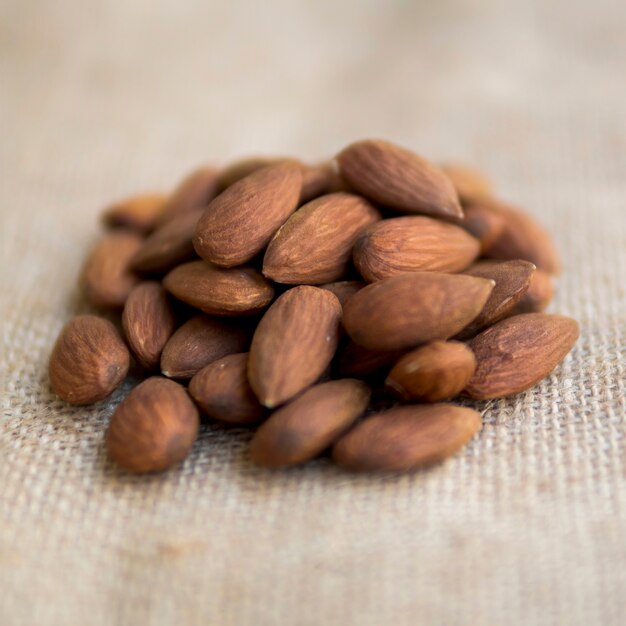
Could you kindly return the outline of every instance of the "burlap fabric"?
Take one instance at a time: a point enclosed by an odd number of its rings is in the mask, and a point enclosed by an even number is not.
[[[166,2],[5,0],[0,4],[1,350],[2,409],[0,433],[0,623],[4,625],[348,625],[618,625],[626,620],[625,355],[626,305],[626,91],[626,4],[621,0],[386,2]],[[526,206],[553,231],[566,266],[552,310],[578,318],[582,338],[561,368],[536,388],[513,399],[484,404],[484,430],[461,454],[436,469],[405,476],[352,476],[322,460],[292,471],[259,471],[247,460],[247,431],[206,426],[185,465],[162,476],[136,478],[119,472],[105,460],[102,439],[109,415],[129,386],[94,408],[71,408],[55,400],[46,381],[46,361],[56,333],[81,304],[75,284],[81,261],[98,232],[97,212],[106,201],[137,190],[169,187],[191,166],[251,152],[295,153],[312,159],[331,154],[354,137],[386,136],[435,159],[452,158],[476,163],[492,174],[502,194]]]

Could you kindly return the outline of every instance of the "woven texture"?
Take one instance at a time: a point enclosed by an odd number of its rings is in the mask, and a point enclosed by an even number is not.
[[[401,2],[221,2],[6,0],[0,3],[0,290],[2,415],[0,425],[0,625],[342,625],[622,625],[626,608],[626,367],[625,362],[626,304],[626,89],[626,2],[572,0]],[[350,140],[370,136],[398,141],[433,159],[452,159],[477,164],[492,175],[502,196],[525,206],[553,232],[565,264],[552,310],[579,319],[582,337],[562,366],[534,389],[511,399],[484,404],[484,430],[460,455],[431,470],[403,476],[356,476],[340,471],[324,459],[291,471],[260,471],[248,461],[246,431],[205,425],[188,461],[168,474],[140,479],[118,471],[104,458],[103,435],[109,416],[131,383],[105,404],[73,409],[54,399],[46,380],[47,359],[57,331],[74,312],[85,309],[75,285],[81,262],[98,233],[97,213],[106,201],[140,190],[169,188],[191,166],[257,152],[296,154],[313,160],[334,153]]]

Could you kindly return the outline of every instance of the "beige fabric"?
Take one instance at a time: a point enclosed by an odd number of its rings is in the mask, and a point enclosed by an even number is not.
[[[625,479],[626,181],[626,4],[621,0],[535,0],[515,2],[485,0],[330,2],[221,2],[6,0],[0,4],[1,348],[2,412],[0,427],[0,625],[292,625],[622,625],[626,608],[626,496]],[[535,389],[510,400],[485,405],[485,429],[461,455],[430,471],[400,477],[350,476],[322,460],[296,471],[260,472],[247,461],[246,431],[207,426],[185,465],[161,477],[137,478],[120,473],[105,460],[102,439],[109,414],[124,392],[94,408],[71,408],[55,400],[46,383],[46,361],[56,333],[81,304],[75,285],[79,265],[97,232],[97,212],[107,200],[138,190],[169,187],[191,166],[251,152],[287,153],[317,159],[364,135],[394,139],[430,157],[466,160],[490,171],[503,195],[529,207],[554,233],[566,265],[553,309],[579,319],[583,336],[562,367]]]

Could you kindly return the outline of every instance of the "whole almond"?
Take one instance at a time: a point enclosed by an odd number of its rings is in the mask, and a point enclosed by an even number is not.
[[[410,151],[385,141],[375,140],[364,140],[352,144],[343,150],[338,156],[340,174],[354,190],[374,201],[398,210],[444,217],[462,217],[463,213],[453,184],[440,168]]]
[[[345,281],[340,281],[323,284],[319,286],[333,293],[339,300],[342,306],[344,305],[347,300],[359,290],[366,286],[366,283],[362,281],[352,280]]]
[[[107,320],[93,315],[80,315],[68,322],[59,335],[52,352],[49,364],[49,379],[54,392],[65,401],[75,405],[89,404],[102,400],[112,393],[123,381],[128,371],[130,355],[123,341],[113,324]]]
[[[283,156],[281,157],[272,157],[259,155],[257,156],[245,157],[233,162],[221,170],[218,175],[218,189],[220,193],[237,182],[255,172],[263,168],[273,165],[289,162],[300,164],[298,160]]]
[[[197,257],[194,250],[192,241],[199,218],[202,214],[202,210],[193,210],[174,217],[151,234],[143,243],[131,260],[131,266],[134,271],[145,273],[161,273],[166,272],[180,264]]]
[[[252,340],[248,368],[249,382],[262,405],[273,408],[287,401],[312,384],[319,378],[331,361],[337,346],[341,316],[341,306],[336,296],[328,291],[310,286],[298,286],[282,294],[271,306],[260,321]]]
[[[147,370],[153,370],[159,366],[161,353],[168,340],[176,328],[176,320],[173,308],[167,293],[160,283],[153,281],[146,281],[136,286],[129,295],[124,307],[122,318],[122,323],[127,341],[133,355],[141,367]]]
[[[254,268],[240,267],[229,269],[220,268],[203,261],[195,261],[178,266],[165,276],[163,284],[168,291],[178,299],[208,314],[223,316],[249,315],[265,309],[273,298],[274,290],[270,283]]]
[[[387,351],[410,348],[422,343],[454,336],[466,326],[480,313],[494,286],[494,281],[469,276],[434,272],[416,272],[393,276],[371,284],[358,292],[348,300],[343,309],[343,324],[348,333],[355,342],[372,350]]]
[[[84,292],[88,300],[94,305],[100,307],[119,308],[123,307],[127,297],[135,285],[139,282],[139,278],[129,269],[130,260],[142,244],[142,237],[136,233],[121,230],[110,232],[104,236],[91,252],[84,265],[80,281]]]
[[[207,365],[227,355],[241,352],[247,348],[249,341],[248,334],[244,328],[239,324],[225,320],[213,319],[204,315],[198,315],[193,317],[180,327],[171,337],[163,350],[161,357],[161,370],[164,375],[171,378],[184,379],[190,378]]]
[[[495,286],[481,313],[460,333],[459,338],[472,337],[480,330],[497,322],[505,317],[512,315],[517,302],[519,302],[529,287],[531,280],[536,268],[531,262],[520,260],[511,261],[479,261],[466,270],[463,274],[495,280]]]
[[[366,377],[376,373],[383,368],[387,368],[393,364],[404,354],[405,350],[397,350],[384,352],[369,349],[359,345],[350,340],[339,348],[334,360],[336,369],[339,376],[346,377]]]
[[[134,473],[142,473],[163,471],[177,464],[187,456],[197,436],[199,425],[199,418],[197,409],[182,386],[170,380],[158,377],[152,377],[139,384],[118,406],[112,416],[106,435],[106,447],[109,457],[121,467]]]
[[[167,197],[166,194],[156,193],[128,197],[109,206],[104,212],[101,219],[106,227],[122,227],[131,229],[143,233],[148,233],[154,229],[165,205]]]
[[[247,377],[248,353],[241,353],[225,356],[211,363],[194,375],[189,385],[189,392],[192,397],[203,413],[211,418],[234,424],[248,424],[257,422],[265,417],[267,410],[260,404],[250,386]]]
[[[469,204],[464,207],[464,217],[456,223],[463,228],[480,241],[481,251],[484,252],[499,238],[504,229],[506,220],[504,216],[491,210],[480,204]]]
[[[472,352],[465,344],[455,341],[436,341],[421,347],[404,355],[392,368],[386,380],[386,386],[405,400],[422,400],[428,402],[437,402],[452,398],[460,393],[471,379],[476,367],[476,361]]]
[[[198,254],[206,260],[223,267],[230,267],[242,264],[250,260],[264,248],[278,229],[297,207],[302,185],[302,173],[297,163],[286,162],[260,169],[231,185],[210,203],[197,225],[194,246]]]
[[[481,400],[503,397],[516,394],[528,389],[552,372],[570,350],[579,336],[579,330],[577,322],[567,317],[537,313],[529,313],[508,318],[487,329],[472,340],[469,345],[476,357],[477,369],[463,392],[472,398]]]
[[[465,165],[449,163],[447,164],[442,164],[441,168],[451,181],[461,202],[464,203],[490,196],[492,192],[492,186],[491,182],[486,175],[474,168]]]
[[[323,195],[342,191],[346,188],[345,184],[339,175],[336,162],[332,161],[329,161],[311,165],[302,164],[303,183],[299,203],[303,204]]]
[[[480,430],[482,423],[480,414],[472,409],[446,404],[397,407],[367,418],[342,437],[333,448],[333,459],[339,464],[353,470],[382,471],[407,471],[440,462],[458,451]]]
[[[554,295],[554,284],[551,276],[546,272],[536,269],[531,278],[530,284],[527,290],[516,304],[510,314],[517,314],[535,312],[542,312],[548,307]]]
[[[371,282],[397,274],[422,270],[449,272],[456,272],[467,268],[476,258],[480,251],[479,241],[458,226],[423,216],[406,216],[381,221],[367,228],[358,239],[354,247],[354,262],[357,269],[364,278]]]
[[[250,453],[252,461],[260,466],[277,467],[299,464],[317,456],[335,441],[366,410],[371,394],[369,387],[361,381],[346,379],[322,383],[309,389],[293,401],[274,412],[257,430],[251,442]]]
[[[344,193],[335,193],[322,196],[310,202],[291,215],[270,241],[265,254],[263,264],[263,274],[276,282],[290,284],[317,284],[337,280],[345,274],[350,264],[353,244],[363,230],[369,225],[380,220],[380,214],[365,200],[355,195]]]

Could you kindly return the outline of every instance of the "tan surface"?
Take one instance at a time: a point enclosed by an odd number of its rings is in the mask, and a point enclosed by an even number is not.
[[[622,624],[626,610],[625,366],[626,294],[626,92],[626,3],[620,0],[389,2],[298,2],[242,3],[6,0],[0,4],[1,350],[2,415],[0,425],[0,625],[212,624],[223,625],[551,624]],[[75,280],[81,259],[97,232],[96,214],[105,201],[138,189],[168,187],[193,164],[259,151],[322,157],[361,136],[380,136],[401,142],[433,158],[463,158],[491,172],[503,194],[524,204],[553,230],[566,263],[553,310],[577,317],[583,336],[563,367],[530,393],[486,406],[484,431],[460,456],[431,471],[403,477],[351,476],[322,461],[294,471],[264,472],[251,467],[246,452],[247,433],[206,427],[185,466],[163,476],[136,479],[118,472],[105,461],[101,438],[113,404],[75,410],[53,400],[46,383],[46,360],[55,335],[78,304]]]

